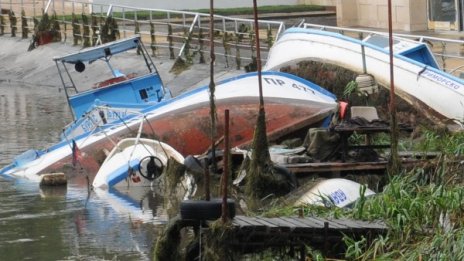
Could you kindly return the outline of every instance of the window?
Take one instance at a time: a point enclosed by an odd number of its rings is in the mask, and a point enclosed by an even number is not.
[[[431,29],[439,29],[452,30],[457,29],[457,24],[458,26],[457,19],[457,1],[461,0],[428,0],[428,5],[429,27]]]

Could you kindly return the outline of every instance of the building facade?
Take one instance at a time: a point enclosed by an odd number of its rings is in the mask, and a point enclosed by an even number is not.
[[[394,30],[414,31],[431,30],[439,30],[464,31],[464,0],[392,0],[392,21]],[[388,0],[301,0],[301,3],[308,4],[314,4],[336,6],[337,12],[337,22],[338,26],[354,26],[380,28],[385,29],[388,25]]]
[[[134,7],[157,9],[174,10],[184,10],[205,9],[210,7],[210,0],[176,0],[164,1],[158,0],[154,1],[138,0],[93,0],[92,2],[95,4],[102,4],[106,5],[113,4],[124,5]],[[253,5],[253,1],[249,0],[215,0],[214,2],[215,8],[227,8],[246,7],[250,7]],[[295,5],[302,1],[298,0],[261,0],[257,3],[260,5]]]
[[[392,0],[393,16],[393,29],[407,31],[439,30],[464,31],[464,0]],[[388,11],[387,0],[260,0],[258,5],[285,5],[308,4],[331,6],[335,6],[337,13],[337,22],[338,26],[351,26],[368,27],[385,29],[388,25]],[[182,0],[160,1],[124,0],[92,0],[94,4],[114,4],[145,8],[176,10],[187,10],[209,8],[210,0]],[[248,0],[215,0],[214,4],[216,8],[252,7],[252,1]]]

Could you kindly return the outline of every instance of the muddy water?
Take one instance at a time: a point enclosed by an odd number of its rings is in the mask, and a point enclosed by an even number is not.
[[[97,193],[87,189],[86,182],[71,180],[67,188],[55,189],[40,189],[37,184],[19,180],[10,180],[0,175],[0,260],[149,260],[152,255],[152,244],[157,232],[157,224],[163,224],[167,219],[161,206],[162,198],[150,189],[134,190],[130,193],[123,191],[113,191],[109,193]],[[11,162],[14,156],[30,148],[44,148],[57,141],[62,128],[70,121],[71,117],[64,98],[64,93],[58,91],[58,87],[21,86],[6,82],[0,82],[0,168]]]

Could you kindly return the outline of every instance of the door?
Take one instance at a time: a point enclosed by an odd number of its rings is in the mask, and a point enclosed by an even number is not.
[[[438,30],[459,30],[460,21],[459,14],[458,10],[460,5],[463,0],[428,0],[428,23],[429,29]]]

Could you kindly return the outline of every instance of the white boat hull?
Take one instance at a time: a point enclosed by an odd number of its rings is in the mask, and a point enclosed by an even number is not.
[[[96,175],[92,185],[96,188],[106,189],[121,183],[124,185],[135,186],[143,186],[150,185],[151,181],[144,179],[139,170],[141,160],[147,157],[153,156],[160,160],[163,168],[167,165],[169,158],[172,158],[183,165],[184,157],[170,146],[159,141],[147,139],[128,138],[120,141],[113,149],[103,163]],[[141,179],[136,182],[132,180],[130,174]]]
[[[387,50],[340,34],[317,30],[298,28],[300,29],[289,29],[273,46],[269,54],[268,60],[264,68],[266,70],[277,70],[283,67],[296,64],[298,62],[307,60],[320,61],[324,63],[334,64],[359,73],[363,73],[362,45],[365,45],[365,58],[367,73],[373,75],[378,83],[385,87],[389,88],[390,84],[389,61],[389,54]],[[464,121],[464,81],[442,71],[398,54],[394,55],[394,63],[395,91],[401,97],[433,119],[439,119],[445,122],[451,120]]]
[[[81,152],[81,156],[77,166],[72,167],[72,140],[66,140],[46,150],[44,154],[37,158],[19,165],[11,164],[0,171],[0,175],[8,175],[38,180],[37,176],[45,173],[62,172],[73,175],[80,167],[89,175],[94,175],[101,167],[97,160],[102,150],[112,150],[114,145],[108,137],[112,139],[120,139],[132,134],[139,126],[142,120],[144,123],[143,134],[158,137],[183,155],[192,155],[204,153],[210,145],[210,136],[209,95],[207,86],[157,104],[143,111],[143,116],[136,116],[103,126],[100,132],[76,137],[76,144]],[[263,90],[265,102],[268,136],[275,139],[294,131],[321,121],[335,111],[337,107],[335,96],[315,85],[292,75],[276,72],[264,72],[263,77]],[[258,80],[256,74],[247,74],[242,76],[223,81],[216,86],[216,105],[218,113],[218,137],[222,136],[224,131],[223,120],[223,111],[229,108],[231,120],[230,129],[232,147],[247,145],[252,141],[258,110]]]
[[[329,206],[334,205],[341,208],[346,207],[356,202],[361,196],[361,184],[350,180],[338,178],[325,180],[320,182],[312,188],[302,196],[296,201],[296,205],[308,204],[310,205]],[[376,194],[371,190],[367,188],[366,189],[363,195],[365,197],[370,196]]]

